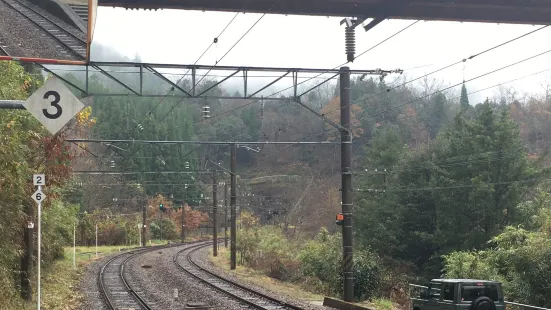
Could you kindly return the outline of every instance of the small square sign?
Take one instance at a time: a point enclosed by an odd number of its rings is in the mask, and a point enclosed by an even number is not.
[[[45,186],[45,175],[43,174],[36,174],[34,175],[33,176],[33,184],[36,186]]]

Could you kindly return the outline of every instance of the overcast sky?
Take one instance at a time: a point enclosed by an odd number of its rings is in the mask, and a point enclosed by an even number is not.
[[[126,10],[121,8],[99,7],[94,38],[94,42],[109,46],[124,55],[131,58],[138,54],[144,62],[163,63],[193,64],[201,54],[233,17],[236,13],[174,10],[144,11]],[[540,27],[536,25],[519,25],[421,21],[395,37],[357,59],[349,66],[353,69],[404,69],[407,76],[412,78],[425,74]],[[344,26],[338,26],[341,18],[329,17],[266,15],[219,64],[234,66],[263,66],[332,68],[347,61],[344,49]],[[434,75],[448,84],[454,84],[474,77],[551,49],[551,26],[473,59]],[[466,83],[469,92],[537,72],[551,67],[551,52],[500,72]],[[219,39],[217,46],[213,46],[198,64],[212,65],[259,19],[260,14],[240,13]],[[368,32],[359,27],[356,32],[356,54],[360,53],[414,22],[410,20],[386,20]],[[551,80],[551,71],[509,84],[519,92],[542,92],[541,84]],[[496,88],[471,96],[471,104],[496,93]],[[291,84],[289,80],[285,85],[281,84],[275,90]],[[392,82],[395,77],[388,77],[387,81]]]

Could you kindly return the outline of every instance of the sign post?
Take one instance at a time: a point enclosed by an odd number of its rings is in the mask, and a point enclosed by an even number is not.
[[[45,185],[45,174],[34,174],[33,177],[33,185],[38,187],[37,191],[36,191],[30,196],[38,203],[38,217],[37,222],[38,236],[37,267],[37,309],[40,310],[41,304],[41,217],[42,201],[46,198],[43,192],[41,187]]]
[[[76,222],[74,222],[73,227],[73,268],[76,269]]]

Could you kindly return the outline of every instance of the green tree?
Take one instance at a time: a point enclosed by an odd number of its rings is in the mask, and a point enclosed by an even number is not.
[[[516,223],[525,216],[516,207],[530,188],[536,184],[539,173],[529,165],[520,139],[518,126],[509,118],[508,112],[488,103],[479,106],[473,119],[466,119],[459,113],[452,124],[427,148],[403,154],[400,159],[388,173],[383,187],[384,191],[366,193],[359,207],[370,216],[358,217],[358,227],[363,230],[364,240],[382,253],[413,262],[428,271],[433,270],[437,276],[440,263],[439,255],[455,250],[474,249],[485,249],[487,241],[502,231],[505,226]],[[393,140],[386,138],[388,145],[374,140],[373,147],[367,154],[379,154],[381,150],[390,155],[401,152],[392,151]],[[374,187],[372,175],[363,183],[367,187]]]
[[[470,106],[468,96],[467,90],[465,85],[463,82],[461,90],[460,101],[461,111],[466,111],[468,110]]]

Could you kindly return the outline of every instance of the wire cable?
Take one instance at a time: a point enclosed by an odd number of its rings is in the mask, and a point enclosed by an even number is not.
[[[276,0],[273,4],[269,9],[268,12],[263,13],[252,26],[249,27],[249,28],[230,48],[220,59],[216,61],[215,65],[213,65],[201,79],[194,85],[192,89],[194,89],[205,77],[208,73],[210,73],[213,68],[224,59],[227,54],[233,50],[238,43],[259,23],[266,15],[268,13],[272,11],[272,9],[282,0]]]
[[[366,101],[381,95],[389,92],[393,90],[404,86],[413,82],[429,76],[455,66],[461,63],[465,63],[467,61],[506,45],[510,43],[525,37],[529,35],[549,27],[549,25],[546,25],[506,41],[482,51],[460,60],[445,66],[426,74],[408,81],[396,86],[388,88],[384,91],[370,96],[365,98],[361,98],[355,101],[356,102],[366,100]],[[326,113],[326,115],[340,110],[340,108]]]
[[[398,31],[387,38],[366,50],[355,57],[354,60],[358,58],[368,52],[379,46],[383,43],[394,37],[400,33],[411,27],[421,20],[417,20]],[[212,116],[208,119],[211,119],[225,115],[234,111],[251,105],[255,103],[260,101],[262,99],[257,99],[245,104],[224,112]],[[296,84],[296,86],[303,84],[324,74],[326,74],[330,71],[326,71],[318,74]],[[295,85],[293,85],[273,93],[269,95],[264,97],[265,98],[272,97],[285,91],[295,87]],[[350,62],[346,62],[337,66],[329,70],[334,70],[345,65]],[[310,90],[312,90],[324,84],[328,80],[326,79],[319,84]],[[197,123],[205,121],[203,120]]]
[[[469,82],[486,76],[503,70],[533,59],[541,56],[551,52],[551,48],[550,50],[545,51],[529,57],[499,68],[485,73],[469,79],[464,82]],[[385,113],[396,108],[413,103],[441,92],[445,91],[463,84],[463,81],[450,86],[449,86],[431,93],[409,101],[399,105],[385,109],[382,113]]]
[[[463,185],[450,186],[436,187],[412,188],[405,188],[385,189],[375,189],[371,188],[365,189],[355,189],[355,191],[360,192],[375,192],[379,193],[394,192],[419,191],[427,191],[440,190],[453,189],[472,188],[480,186],[479,184],[467,184]],[[532,179],[516,180],[512,181],[494,182],[491,183],[481,182],[481,184],[486,185],[504,185],[516,183],[523,183],[536,182],[547,181],[551,180],[551,178],[534,178]]]

